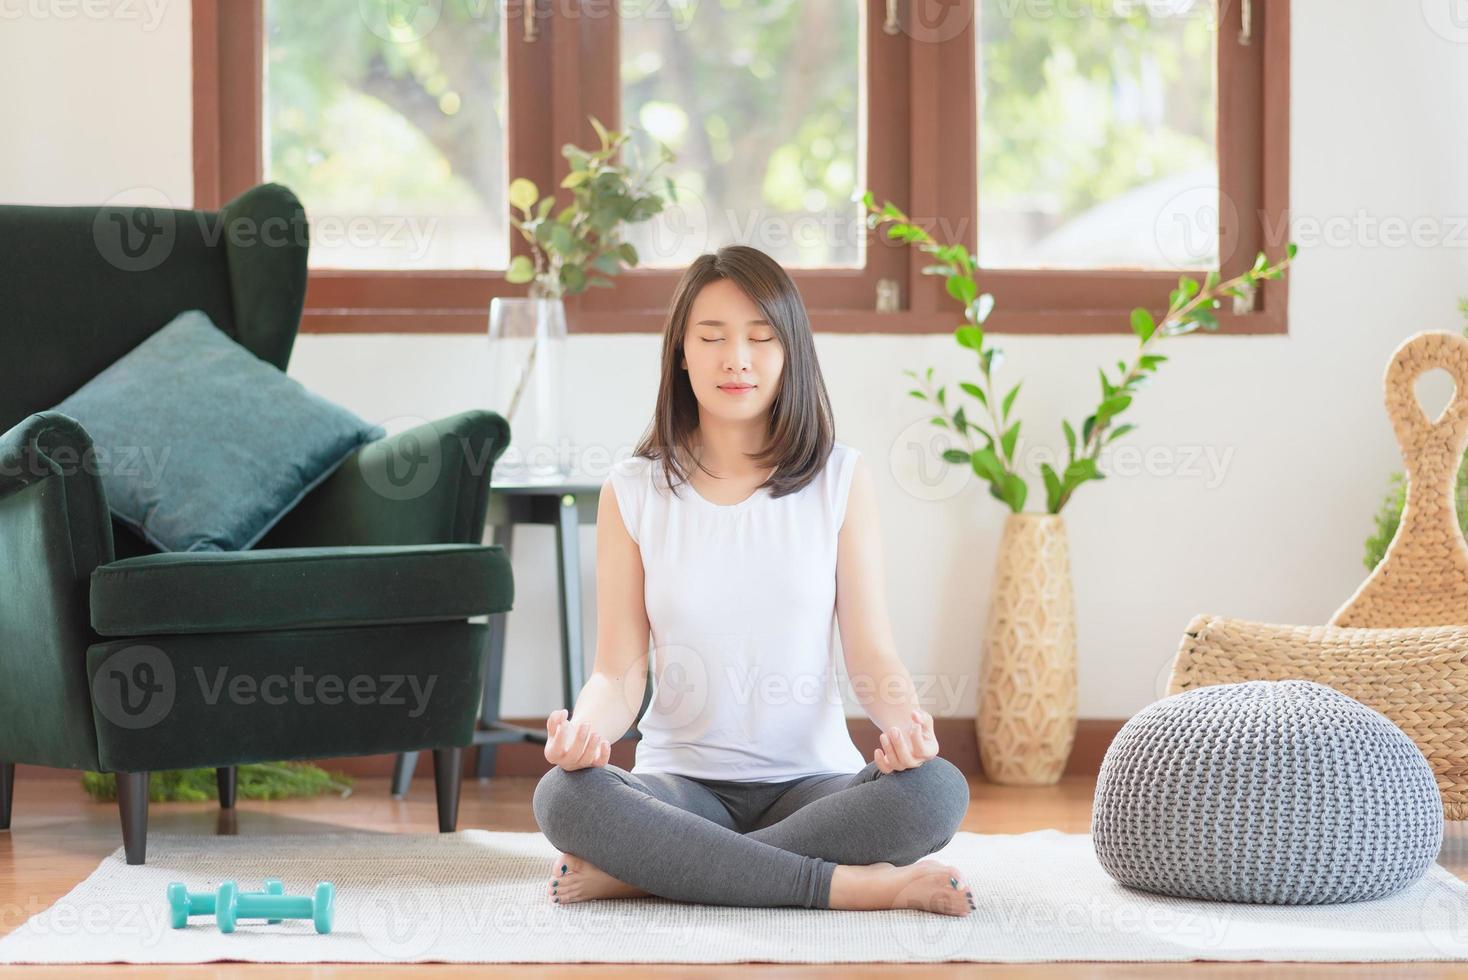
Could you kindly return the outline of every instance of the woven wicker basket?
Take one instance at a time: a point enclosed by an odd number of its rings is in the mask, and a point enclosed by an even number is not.
[[[1308,679],[1330,686],[1382,712],[1411,736],[1432,765],[1449,820],[1468,820],[1468,546],[1458,524],[1454,501],[1456,475],[1468,441],[1468,338],[1445,332],[1424,332],[1407,339],[1395,352],[1384,376],[1387,410],[1402,449],[1408,484],[1401,524],[1382,561],[1326,626],[1304,627],[1260,623],[1217,616],[1196,616],[1188,626],[1173,666],[1168,693],[1214,684],[1254,680]],[[1429,420],[1419,405],[1414,384],[1423,372],[1444,368],[1457,386],[1452,402],[1436,420]]]

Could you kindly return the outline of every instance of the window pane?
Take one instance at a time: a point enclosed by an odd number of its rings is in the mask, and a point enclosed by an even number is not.
[[[1009,0],[983,0],[978,32],[979,82],[979,263],[990,268],[1208,268],[1218,264],[1218,174],[1215,142],[1216,78],[1215,34],[1210,0],[1078,0],[1068,3],[1027,4]]]
[[[358,0],[266,0],[264,167],[266,178],[288,185],[303,201],[311,226],[310,264],[314,267],[397,269],[456,268],[504,268],[508,258],[504,58],[498,4],[359,4]]]
[[[862,261],[863,222],[852,192],[864,177],[864,107],[861,95],[862,6],[850,0],[621,0],[621,94],[623,127],[637,126],[668,145],[678,157],[666,170],[678,186],[678,201],[657,218],[627,230],[645,265],[678,266],[730,242],[754,245],[788,266],[858,266]],[[650,142],[639,136],[649,160],[657,159]]]

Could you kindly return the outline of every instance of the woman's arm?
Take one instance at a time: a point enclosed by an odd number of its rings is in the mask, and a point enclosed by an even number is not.
[[[589,722],[601,734],[613,741],[622,737],[632,725],[643,702],[647,680],[650,627],[644,599],[644,574],[640,551],[624,525],[612,484],[608,481],[603,488],[598,501],[596,590],[597,598],[597,641],[593,670],[575,704],[573,720]]]
[[[577,697],[569,720],[561,708],[548,717],[547,759],[556,763],[568,756],[573,764],[603,765],[610,753],[610,746],[629,730],[643,701],[647,679],[650,630],[643,592],[643,570],[639,548],[625,528],[610,480],[602,486],[598,501],[596,590],[598,618],[596,654],[592,672]]]
[[[937,753],[937,743],[932,734],[932,718],[920,705],[909,671],[898,656],[887,609],[883,555],[874,480],[864,455],[856,460],[843,523],[838,538],[836,609],[846,669],[855,697],[878,728],[883,730],[875,759],[886,772],[889,761],[896,768],[908,768]]]

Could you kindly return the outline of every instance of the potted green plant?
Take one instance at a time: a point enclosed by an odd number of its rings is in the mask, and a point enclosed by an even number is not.
[[[516,255],[505,274],[508,283],[529,285],[531,298],[561,298],[595,287],[609,287],[622,268],[636,266],[639,258],[634,247],[620,237],[624,225],[642,222],[660,213],[667,202],[676,199],[676,188],[671,179],[659,175],[660,168],[676,159],[671,150],[658,140],[658,159],[650,164],[640,157],[630,164],[619,159],[624,147],[639,145],[630,139],[636,126],[626,132],[608,131],[596,117],[588,117],[600,140],[599,149],[587,150],[568,143],[561,150],[571,167],[559,187],[571,190],[571,201],[555,213],[556,195],[541,196],[534,182],[522,176],[511,181],[508,192],[512,224],[530,248],[530,255]]]
[[[1131,361],[1117,361],[1114,374],[1099,370],[1100,395],[1096,408],[1077,424],[1061,422],[1066,451],[1064,464],[1038,466],[1045,493],[1045,512],[1026,513],[1030,485],[1016,458],[1022,426],[1016,407],[1022,381],[1000,390],[995,381],[1002,354],[983,327],[995,304],[991,295],[979,291],[975,259],[962,243],[941,243],[889,201],[878,207],[870,190],[860,195],[869,228],[883,228],[889,239],[914,245],[935,259],[922,271],[943,278],[948,294],[961,305],[964,322],[953,331],[956,344],[976,359],[977,377],[957,383],[962,396],[949,399],[946,383],[933,388],[933,368],[902,373],[918,384],[908,394],[935,407],[931,422],[954,433],[961,446],[942,451],[943,461],[971,469],[1009,510],[999,548],[981,671],[983,680],[976,723],[981,762],[990,779],[1004,784],[1053,784],[1062,773],[1073,743],[1076,715],[1074,599],[1062,511],[1085,482],[1102,479],[1101,450],[1137,427],[1117,422],[1166,358],[1155,349],[1163,339],[1219,328],[1215,311],[1228,296],[1249,302],[1261,281],[1280,279],[1297,252],[1290,243],[1282,260],[1271,263],[1262,251],[1248,271],[1227,281],[1210,271],[1202,281],[1182,275],[1160,320],[1141,306],[1131,311],[1130,325],[1138,344]]]
[[[621,269],[636,266],[639,257],[633,245],[622,238],[623,227],[652,218],[677,196],[674,183],[658,172],[676,156],[660,141],[656,160],[622,160],[624,148],[637,147],[629,132],[609,131],[594,117],[588,117],[600,140],[597,149],[586,149],[567,143],[561,151],[571,167],[559,185],[571,198],[558,209],[556,193],[543,196],[534,182],[521,176],[509,184],[510,221],[528,247],[528,254],[514,255],[505,274],[507,283],[528,285],[526,297],[496,297],[491,301],[489,325],[496,410],[511,423],[514,439],[496,464],[496,476],[564,476],[567,466],[554,452],[561,429],[562,366],[567,328],[564,299],[592,288],[608,288]],[[548,449],[547,459],[535,458]]]

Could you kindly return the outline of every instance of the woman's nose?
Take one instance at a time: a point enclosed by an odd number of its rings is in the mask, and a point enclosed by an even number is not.
[[[739,367],[744,367],[751,364],[754,347],[754,341],[736,339],[725,348],[727,360],[730,366]]]

